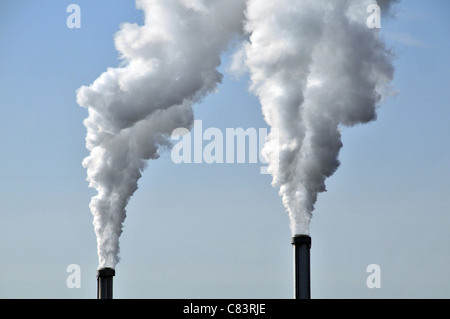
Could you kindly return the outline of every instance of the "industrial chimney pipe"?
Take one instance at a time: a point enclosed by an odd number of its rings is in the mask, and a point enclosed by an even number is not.
[[[111,268],[102,268],[97,271],[97,299],[113,299],[113,276],[115,276],[115,270]]]
[[[296,299],[311,299],[310,290],[310,259],[311,237],[307,235],[295,235],[292,239],[292,244],[294,247],[294,276],[295,280],[294,297]]]

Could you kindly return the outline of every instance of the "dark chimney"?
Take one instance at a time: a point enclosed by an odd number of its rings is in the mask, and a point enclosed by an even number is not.
[[[310,299],[310,259],[311,237],[307,235],[295,235],[292,239],[292,244],[294,247],[294,274],[295,286],[294,291],[295,295],[294,299]]]
[[[102,268],[97,271],[97,299],[113,299],[113,276],[115,276],[115,270],[111,268]]]

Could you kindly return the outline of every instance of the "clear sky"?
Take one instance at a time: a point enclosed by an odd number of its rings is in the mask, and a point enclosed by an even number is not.
[[[450,20],[450,3],[446,0],[404,0],[396,9],[395,20],[382,20],[381,33],[396,54],[394,86],[399,95],[386,101],[379,110],[378,120],[367,125],[344,129],[340,168],[327,182],[327,192],[319,195],[311,225],[312,247],[311,254],[312,298],[450,298],[450,129]],[[0,298],[95,298],[97,258],[95,236],[88,204],[95,191],[89,189],[81,162],[88,154],[85,145],[86,130],[82,123],[88,112],[76,104],[76,90],[83,85],[88,85],[109,67],[120,64],[112,37],[122,22],[142,23],[142,14],[130,0],[74,1],[0,1]],[[276,189],[272,188],[270,176],[260,174],[260,164],[175,164],[168,152],[159,159],[150,162],[129,205],[121,242],[121,260],[116,269],[115,298],[292,298],[292,251],[288,218]],[[244,77],[238,81],[227,73],[230,51],[223,56],[224,79],[218,91],[195,106],[195,118],[202,121],[203,128],[266,128],[258,100],[247,92],[248,79]],[[68,29],[66,7],[73,2],[81,7],[81,29]],[[366,284],[369,264],[379,264],[381,271],[381,288],[369,289]],[[69,264],[78,264],[81,270],[81,288],[69,289],[66,284]]]

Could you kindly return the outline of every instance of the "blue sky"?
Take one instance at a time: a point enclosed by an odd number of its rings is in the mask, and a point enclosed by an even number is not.
[[[340,154],[341,167],[327,182],[327,192],[319,195],[311,225],[312,298],[449,298],[450,234],[450,107],[450,40],[449,3],[445,0],[407,0],[397,7],[395,20],[382,20],[382,34],[396,54],[394,86],[399,95],[386,101],[378,111],[378,120],[371,124],[343,129],[343,148]],[[82,29],[68,29],[66,7],[74,1],[43,1],[22,0],[0,2],[0,186],[0,298],[94,298],[96,293],[96,240],[88,204],[94,192],[85,181],[86,173],[80,162],[86,157],[84,120],[88,112],[76,104],[75,93],[80,86],[89,84],[108,68],[119,65],[112,37],[122,22],[142,22],[142,13],[134,8],[132,1],[75,1],[81,7]],[[167,152],[159,160],[150,162],[127,209],[128,214],[121,240],[121,260],[116,269],[115,298],[292,298],[292,252],[288,219],[276,190],[270,186],[271,177],[259,174],[260,164],[174,164]],[[223,55],[224,80],[218,91],[195,106],[195,115],[206,128],[265,127],[258,100],[247,92],[247,78],[237,81],[226,72],[230,56]],[[368,289],[366,267],[371,264],[380,264],[382,285],[381,289]],[[69,289],[66,285],[68,264],[78,264],[81,269],[81,288]]]

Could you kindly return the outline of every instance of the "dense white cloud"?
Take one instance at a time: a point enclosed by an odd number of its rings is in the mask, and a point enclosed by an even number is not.
[[[86,144],[91,153],[84,161],[90,185],[99,192],[90,202],[97,237],[100,267],[115,267],[118,261],[119,241],[128,201],[136,190],[138,181],[149,159],[158,159],[160,148],[169,146],[172,131],[180,127],[191,128],[194,120],[192,106],[207,94],[215,90],[223,75],[217,70],[221,63],[220,56],[235,34],[245,32],[249,38],[241,44],[232,67],[233,71],[250,72],[251,91],[259,97],[265,120],[278,134],[271,133],[264,148],[274,186],[279,187],[283,202],[291,218],[293,233],[308,233],[311,215],[319,192],[325,191],[325,179],[333,174],[339,166],[338,154],[342,146],[339,125],[351,126],[376,119],[376,109],[394,72],[390,54],[375,29],[368,29],[366,7],[374,1],[346,0],[327,1],[321,0],[285,0],[273,1],[247,0],[136,0],[137,7],[145,12],[145,25],[125,23],[115,37],[115,45],[123,61],[122,66],[108,69],[89,86],[80,87],[77,94],[77,102],[88,109]],[[393,1],[383,1],[383,12],[387,13]]]
[[[233,65],[235,70],[244,61],[250,73],[252,83],[251,90],[259,97],[267,124],[278,129],[276,138],[270,135],[264,149],[270,163],[269,170],[272,174],[274,186],[280,187],[280,194],[291,219],[291,227],[294,234],[309,233],[309,223],[318,193],[325,191],[325,180],[335,172],[339,165],[338,155],[342,145],[339,125],[351,126],[376,120],[376,109],[393,75],[394,70],[391,61],[391,55],[380,38],[377,29],[369,29],[366,24],[368,5],[375,1],[321,1],[313,0],[268,2],[249,0],[245,28],[249,36],[249,41],[241,46]],[[386,13],[393,1],[382,1],[382,11]]]
[[[223,77],[217,70],[221,63],[220,55],[227,47],[231,36],[241,30],[245,4],[244,0],[188,1],[166,0],[137,0],[137,7],[145,12],[145,25],[125,23],[115,37],[115,44],[123,61],[123,67],[110,68],[90,85],[81,87],[76,95],[78,104],[88,108],[89,116],[84,123],[88,130],[86,140],[90,154],[84,161],[90,185],[99,192],[91,201],[90,207],[94,217],[94,225],[97,236],[100,267],[114,267],[118,261],[119,239],[126,214],[125,208],[130,197],[137,189],[137,183],[148,159],[158,158],[158,148],[169,145],[170,135],[175,128],[182,127],[191,128],[193,121],[192,105],[208,93],[215,90]]]

